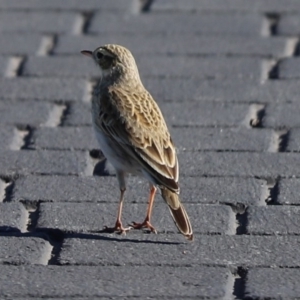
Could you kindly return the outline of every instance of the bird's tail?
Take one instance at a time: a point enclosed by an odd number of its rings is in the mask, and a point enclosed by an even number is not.
[[[161,191],[163,199],[165,200],[169,207],[171,214],[176,225],[180,232],[189,240],[193,240],[193,232],[191,224],[189,218],[185,209],[181,202],[179,197],[176,193],[169,190],[165,188],[162,188]]]

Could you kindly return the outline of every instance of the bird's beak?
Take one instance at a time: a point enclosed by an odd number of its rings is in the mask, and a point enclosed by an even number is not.
[[[93,52],[88,50],[82,50],[84,51],[80,51],[82,52],[80,53],[84,55],[92,58],[93,56]]]

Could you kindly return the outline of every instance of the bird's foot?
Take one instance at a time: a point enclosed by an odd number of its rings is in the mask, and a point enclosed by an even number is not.
[[[107,233],[114,233],[114,232],[118,234],[122,234],[126,235],[126,232],[130,231],[133,227],[134,226],[123,227],[122,223],[119,221],[117,221],[114,227],[109,227],[105,226],[103,230],[100,232]]]
[[[144,222],[140,223],[132,222],[131,227],[135,229],[140,229],[147,228],[151,230],[149,231],[154,233],[157,234],[157,231],[156,230],[150,222],[146,219]]]

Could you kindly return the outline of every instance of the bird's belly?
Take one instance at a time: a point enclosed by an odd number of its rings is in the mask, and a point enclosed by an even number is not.
[[[100,146],[101,150],[110,163],[114,166],[115,169],[126,172],[136,174],[142,174],[142,170],[139,163],[133,158],[113,139],[96,129],[95,130],[95,134]]]

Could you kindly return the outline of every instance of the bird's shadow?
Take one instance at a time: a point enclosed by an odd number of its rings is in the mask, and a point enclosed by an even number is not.
[[[132,243],[143,244],[171,245],[177,245],[184,244],[184,242],[177,242],[158,240],[142,239],[146,235],[150,236],[155,234],[143,233],[140,240],[136,235],[135,238],[130,237],[130,234],[116,237],[116,233],[108,234],[103,231],[87,232],[79,232],[63,231],[58,229],[44,228],[39,228],[34,231],[30,232],[21,232],[15,228],[11,228],[5,227],[5,231],[4,228],[0,226],[0,236],[5,237],[32,237],[41,238],[48,241],[62,243],[66,239],[73,239],[100,240],[104,242]],[[159,236],[159,234],[156,236],[155,237]]]

